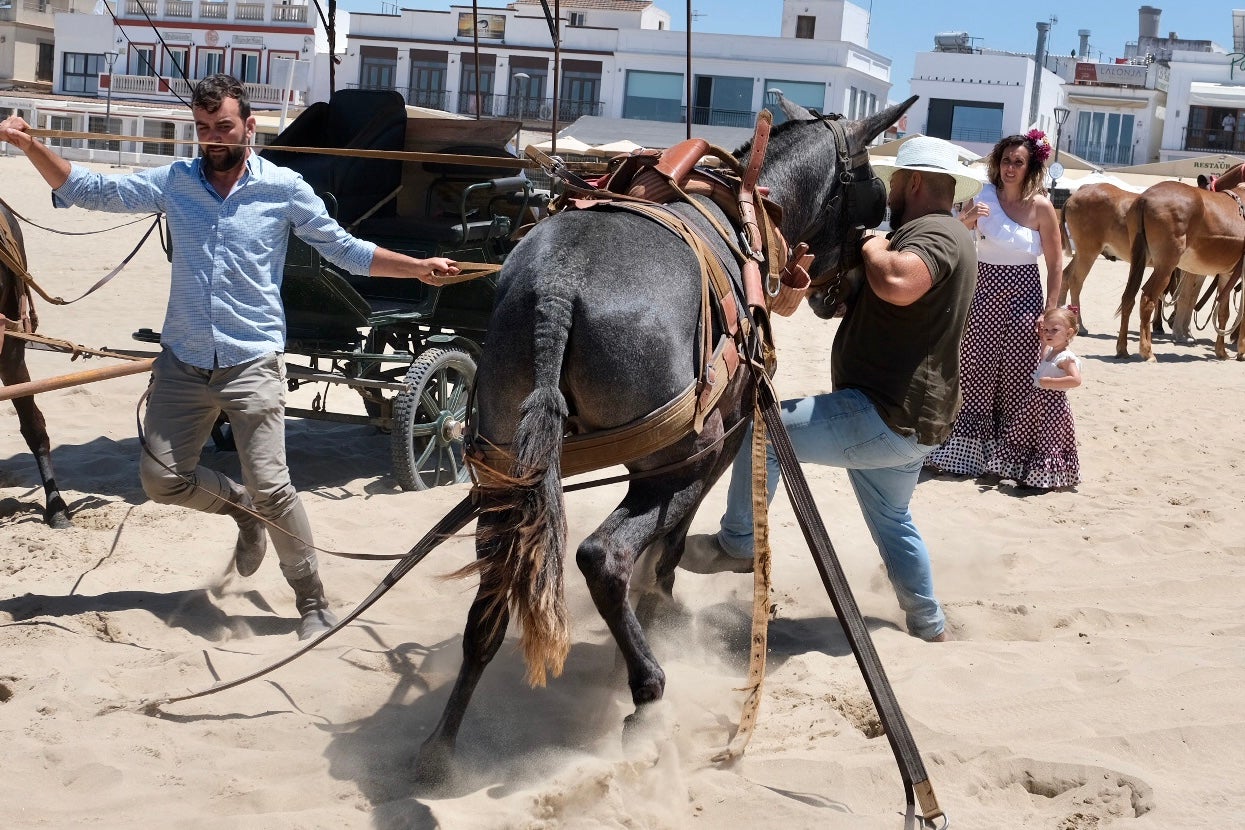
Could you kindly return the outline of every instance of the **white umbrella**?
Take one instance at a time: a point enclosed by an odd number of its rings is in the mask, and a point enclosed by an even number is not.
[[[584,153],[592,150],[591,146],[571,136],[558,136],[556,143],[557,152]],[[552,150],[555,142],[551,139],[533,145],[539,150],[546,151]]]
[[[598,145],[593,148],[596,151],[609,154],[615,154],[630,153],[636,150],[642,149],[641,146],[627,139],[621,139],[605,144]]]

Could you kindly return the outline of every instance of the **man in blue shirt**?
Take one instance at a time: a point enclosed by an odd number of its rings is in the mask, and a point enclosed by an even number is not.
[[[294,590],[301,639],[311,638],[336,623],[319,578],[310,525],[286,464],[284,431],[285,317],[279,289],[291,230],[332,263],[352,273],[418,279],[434,286],[460,269],[448,258],[415,259],[352,237],[331,218],[322,201],[298,174],[269,162],[249,149],[256,125],[244,86],[230,75],[213,75],[197,83],[191,103],[201,154],[198,158],[124,175],[103,176],[67,162],[29,134],[30,126],[18,115],[0,122],[0,139],[22,150],[53,189],[54,204],[117,212],[164,212],[177,243],[173,255],[170,294],[144,422],[148,453],[139,458],[144,489],[152,500],[230,516],[240,525],[233,562],[241,576],[256,572],[265,554],[267,524],[284,575]],[[227,414],[237,446],[244,485],[199,464],[202,448],[219,413]]]

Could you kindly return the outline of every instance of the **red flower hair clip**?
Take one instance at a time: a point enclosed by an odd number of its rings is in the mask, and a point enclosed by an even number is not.
[[[1051,155],[1053,148],[1049,140],[1044,132],[1038,129],[1034,129],[1029,131],[1026,135],[1027,142],[1030,146],[1031,155],[1035,157],[1043,165]]]

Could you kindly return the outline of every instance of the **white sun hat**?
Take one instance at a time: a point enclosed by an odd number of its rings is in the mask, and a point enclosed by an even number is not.
[[[897,170],[911,170],[921,172],[935,172],[952,176],[955,180],[954,202],[961,202],[976,196],[980,191],[984,183],[978,172],[964,165],[961,161],[955,145],[942,139],[928,136],[916,136],[901,145],[893,161],[874,159],[872,163],[876,173],[888,186],[892,175]]]

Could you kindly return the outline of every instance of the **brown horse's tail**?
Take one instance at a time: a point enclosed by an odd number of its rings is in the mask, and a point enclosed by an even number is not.
[[[563,298],[543,297],[537,302],[534,361],[536,369],[535,387],[520,405],[519,419],[511,447],[514,459],[511,474],[480,484],[502,519],[487,540],[490,552],[460,573],[478,572],[494,603],[506,603],[521,627],[521,644],[527,667],[527,681],[533,686],[544,686],[548,675],[560,676],[569,648],[569,627],[564,592],[564,564],[567,530],[562,490],[561,447],[568,412],[566,400],[558,385],[569,332],[572,303]]]
[[[1132,301],[1140,289],[1148,257],[1147,245],[1145,229],[1144,211],[1140,211],[1141,219],[1138,226],[1138,231],[1132,242],[1129,277],[1121,297],[1121,302],[1116,312],[1117,316],[1122,316],[1126,303],[1131,310]]]
[[[1066,214],[1067,206],[1066,201],[1060,209],[1060,227],[1062,242],[1062,246],[1064,254],[1069,256],[1073,254],[1072,240],[1071,240],[1066,221]]]

